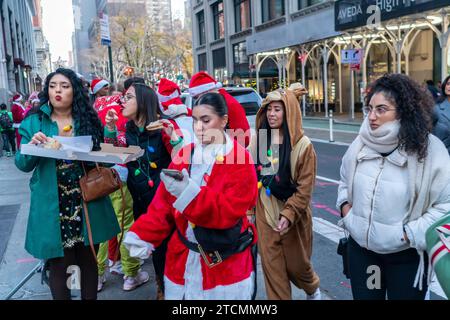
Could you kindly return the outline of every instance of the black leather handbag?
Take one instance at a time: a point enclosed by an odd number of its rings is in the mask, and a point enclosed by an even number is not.
[[[337,254],[341,256],[342,256],[343,266],[343,274],[347,277],[345,278],[350,279],[349,266],[348,254],[349,238],[346,237],[339,239],[339,243],[337,249]]]

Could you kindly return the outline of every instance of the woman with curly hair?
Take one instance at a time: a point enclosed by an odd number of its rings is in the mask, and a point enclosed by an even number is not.
[[[70,266],[78,266],[80,270],[81,297],[84,301],[97,299],[97,261],[90,249],[86,228],[79,181],[83,174],[80,162],[24,155],[18,152],[15,161],[17,167],[24,172],[34,172],[30,182],[31,200],[25,247],[28,252],[36,258],[46,260],[49,271],[49,284],[53,298],[57,300],[71,300],[71,295],[66,281],[70,275]],[[92,136],[94,150],[99,150],[103,137],[103,127],[94,109],[90,106],[88,97],[83,89],[81,81],[73,71],[61,68],[47,76],[44,90],[40,95],[40,107],[32,109],[24,120],[19,130],[23,144],[42,144],[49,141],[49,137],[58,136]],[[104,197],[87,204],[90,215],[93,242],[97,250],[99,244],[112,238],[121,231],[109,197]]]
[[[450,170],[448,153],[441,141],[430,133],[433,102],[431,95],[417,83],[405,75],[391,74],[382,77],[371,85],[364,110],[367,115],[363,123],[358,136],[343,157],[337,204],[343,218],[340,222],[349,233],[348,252],[348,264],[352,290],[354,299],[375,300],[394,299],[424,300],[432,272],[428,273],[425,234],[428,227],[450,210]]]

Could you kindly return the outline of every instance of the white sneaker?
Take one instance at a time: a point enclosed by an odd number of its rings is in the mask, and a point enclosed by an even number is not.
[[[307,293],[306,300],[322,300],[320,288],[317,288],[315,292],[311,295],[308,295]]]
[[[122,265],[120,261],[117,261],[113,266],[111,262],[110,269],[110,273],[116,275],[124,275],[123,268],[122,270]]]
[[[143,271],[139,271],[137,275],[134,277],[124,276],[124,279],[123,290],[128,291],[134,290],[135,289],[145,283],[149,281],[149,275],[147,272]]]
[[[98,277],[98,282],[97,291],[100,292],[103,288],[103,287],[106,282],[106,275],[104,274]]]

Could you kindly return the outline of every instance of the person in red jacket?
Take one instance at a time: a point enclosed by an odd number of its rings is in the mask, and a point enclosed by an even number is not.
[[[15,94],[12,100],[12,105],[11,110],[13,117],[14,126],[16,135],[16,141],[17,149],[20,149],[21,137],[18,132],[18,127],[19,129],[20,125],[24,118],[26,110],[25,106],[22,104],[23,100],[23,96],[19,94]]]
[[[228,108],[229,128],[229,133],[232,138],[236,139],[239,143],[245,147],[248,147],[251,135],[250,128],[246,115],[245,110],[239,102],[222,88],[222,84],[217,81],[207,73],[203,71],[193,75],[189,87],[189,93],[194,99],[198,99],[202,95],[209,92],[217,92],[224,97]]]
[[[176,172],[161,172],[161,183],[146,213],[137,220],[126,235],[124,243],[130,251],[130,255],[146,259],[159,247],[164,239],[170,235],[167,252],[164,279],[166,300],[248,300],[254,298],[256,270],[252,247],[257,241],[256,230],[246,217],[247,210],[256,205],[257,189],[257,179],[252,158],[248,151],[226,134],[225,129],[228,121],[226,101],[219,93],[207,93],[199,99],[193,109],[194,131],[198,142],[184,147],[168,167]],[[178,172],[181,176],[176,177],[169,174]]]

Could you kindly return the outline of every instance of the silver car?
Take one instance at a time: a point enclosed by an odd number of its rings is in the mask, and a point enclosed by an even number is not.
[[[262,104],[263,99],[253,88],[243,87],[224,87],[225,90],[232,96],[242,105],[245,110],[246,115],[250,126],[250,128],[255,128],[256,116],[257,113]],[[189,93],[182,93],[181,98],[183,102],[187,107],[192,108],[193,100]]]

